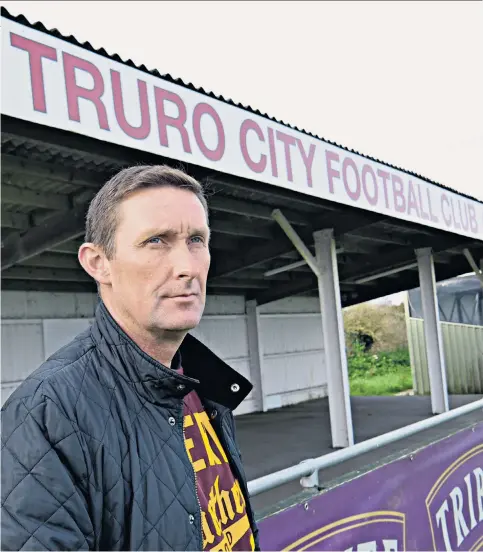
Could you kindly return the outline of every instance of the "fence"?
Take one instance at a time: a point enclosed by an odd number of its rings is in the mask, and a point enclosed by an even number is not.
[[[441,322],[448,388],[448,392],[452,394],[478,394],[483,393],[483,326]],[[415,394],[429,394],[430,390],[424,331],[424,320],[415,318],[408,318],[407,323],[409,347]]]

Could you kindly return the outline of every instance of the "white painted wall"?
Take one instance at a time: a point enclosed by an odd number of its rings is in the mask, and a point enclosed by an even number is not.
[[[263,366],[267,409],[271,409],[298,403],[307,400],[326,396],[326,386],[327,382],[323,349],[322,327],[320,314],[295,313],[291,314],[261,314],[261,330],[263,338]]]
[[[42,321],[33,319],[31,320],[2,320],[1,329],[1,340],[2,344],[1,351],[1,398],[2,404],[10,394],[19,384],[24,378],[43,362],[44,358],[44,349]]]
[[[327,392],[321,321],[317,299],[301,298],[292,298],[260,307],[263,354],[265,391],[269,409],[325,396]],[[88,327],[94,314],[97,297],[89,294],[25,292],[3,291],[2,296],[2,398],[2,403],[24,378],[54,352]],[[251,380],[247,329],[244,298],[240,296],[208,296],[203,322],[192,332],[237,371]],[[245,414],[256,410],[253,391],[237,410],[236,415]]]

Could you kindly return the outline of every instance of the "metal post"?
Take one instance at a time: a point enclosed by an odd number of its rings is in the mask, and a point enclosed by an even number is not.
[[[290,223],[279,209],[275,209],[272,213],[272,217],[280,226],[302,257],[310,267],[314,273],[318,276],[318,268],[316,260]]]
[[[300,254],[310,267],[318,279],[319,294],[323,327],[324,349],[327,380],[332,442],[334,448],[348,447],[354,444],[346,350],[343,322],[335,242],[332,229],[321,230],[314,233],[316,259],[280,210],[275,209],[271,215],[279,224]]]
[[[318,268],[318,278],[319,294],[323,327],[326,369],[328,385],[328,394],[333,448],[346,447],[354,444],[348,373],[344,331],[335,243],[332,229],[325,229],[314,233],[315,248]]]
[[[482,288],[477,295],[478,308],[479,318],[479,324],[483,326],[483,281],[482,283]],[[481,271],[483,275],[483,258],[481,258],[479,262],[480,271]]]
[[[483,269],[479,268],[474,259],[471,253],[468,248],[463,249],[463,251],[464,257],[466,257],[472,269],[474,270],[475,274],[480,281],[480,282],[483,287]],[[481,261],[480,259],[480,263],[481,265]]]
[[[418,380],[418,375],[416,369],[416,364],[413,345],[413,336],[410,307],[409,300],[409,292],[405,290],[403,297],[406,327],[411,368],[413,387],[415,394],[422,394],[422,387]]]
[[[437,298],[434,265],[431,248],[416,249],[416,254],[418,261],[419,274],[423,312],[425,337],[427,353],[432,409],[433,414],[440,414],[449,410],[447,385],[445,363],[441,328],[440,323]]]
[[[263,353],[262,334],[260,324],[259,308],[255,300],[246,302],[247,326],[249,357],[251,379],[254,386],[254,392],[257,411],[267,412],[267,407],[263,381]]]
[[[483,326],[483,290],[479,290],[477,294],[477,303],[478,315],[479,315],[475,322],[476,323]]]

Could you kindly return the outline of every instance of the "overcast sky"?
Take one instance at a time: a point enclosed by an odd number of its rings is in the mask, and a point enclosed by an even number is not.
[[[483,5],[482,1],[330,2],[237,2],[233,1],[159,2],[40,2],[4,1],[3,5],[13,14],[23,13],[31,22],[40,20],[49,28],[56,27],[62,32],[121,56],[208,89],[365,154],[417,173],[483,200]]]

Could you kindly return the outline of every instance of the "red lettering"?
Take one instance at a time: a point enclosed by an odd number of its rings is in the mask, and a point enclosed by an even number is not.
[[[141,122],[139,126],[132,126],[126,119],[120,75],[118,71],[111,69],[111,79],[113,94],[115,114],[118,123],[120,127],[126,135],[134,139],[143,140],[150,134],[151,126],[148,99],[146,82],[139,79],[137,81],[141,118]]]
[[[355,201],[359,199],[361,191],[361,184],[356,164],[351,158],[347,157],[343,160],[342,170],[343,180],[346,191],[350,198]],[[347,176],[348,167],[351,167],[355,175],[355,179],[356,187],[354,191],[350,188],[349,183]]]
[[[406,203],[404,193],[404,185],[402,180],[399,176],[392,174],[391,177],[393,190],[394,206],[396,211],[401,212],[406,212]]]
[[[436,223],[440,222],[439,221],[439,218],[433,213],[432,209],[431,196],[430,190],[431,189],[427,188],[427,194],[429,209],[431,220]]]
[[[408,204],[407,211],[408,215],[411,215],[411,211],[414,210],[418,218],[420,218],[420,214],[419,207],[416,196],[412,181],[413,180],[409,180],[408,187]]]
[[[309,152],[308,156],[306,153],[302,141],[299,139],[297,139],[297,142],[302,158],[306,171],[307,179],[307,183],[309,187],[313,187],[312,178],[312,167],[316,148],[315,144],[310,144]]]
[[[96,109],[98,119],[99,127],[105,130],[110,130],[108,122],[106,108],[102,102],[101,98],[104,93],[104,83],[102,75],[99,70],[93,63],[65,52],[63,52],[63,61],[69,119],[75,121],[80,122],[79,98],[83,98],[93,103]],[[92,76],[94,82],[94,86],[91,90],[79,86],[76,81],[75,70],[82,70],[88,73]]]
[[[449,211],[450,207],[449,201],[447,196],[444,192],[441,197],[441,204],[443,216],[443,219],[445,223],[448,227],[452,227],[452,222],[451,213],[447,213],[446,209],[445,211],[445,206],[447,206],[447,211],[448,209]]]
[[[456,220],[453,199],[454,198],[450,197],[451,209],[452,212],[454,225],[456,229],[461,229],[460,223]]]
[[[155,87],[155,99],[157,115],[159,136],[160,144],[165,147],[169,147],[167,128],[169,126],[177,129],[181,136],[184,151],[191,154],[191,148],[188,133],[185,127],[187,116],[187,112],[185,104],[180,96],[167,90]],[[178,107],[178,117],[173,117],[166,115],[164,107],[166,101],[173,103]]]
[[[391,174],[378,168],[377,175],[380,176],[383,182],[384,193],[385,201],[385,205],[389,210],[389,202],[387,184],[388,182]]]
[[[250,130],[254,131],[261,142],[265,141],[261,128],[256,122],[250,119],[245,119],[240,128],[240,145],[243,157],[248,167],[254,172],[261,173],[265,170],[267,162],[267,156],[262,153],[259,161],[253,161],[248,152],[246,140],[248,131]]]
[[[285,156],[286,165],[287,177],[290,182],[293,182],[293,177],[291,160],[291,156],[290,147],[296,145],[296,141],[295,138],[281,131],[276,131],[276,138],[284,144]]]
[[[13,47],[21,49],[28,53],[29,61],[33,106],[34,110],[41,112],[46,113],[46,102],[42,63],[43,58],[49,59],[53,61],[57,61],[57,53],[55,49],[46,45],[40,43],[12,33],[10,33],[10,40]]]
[[[206,158],[212,161],[218,161],[223,157],[225,149],[225,135],[223,125],[219,115],[213,107],[206,103],[200,103],[196,105],[193,114],[193,128],[196,141],[201,151]],[[211,151],[205,144],[201,131],[201,119],[203,115],[207,115],[211,117],[216,126],[218,143],[215,149]]]
[[[334,193],[334,186],[333,179],[335,178],[340,179],[340,172],[332,167],[332,161],[339,162],[340,159],[337,153],[326,149],[325,153],[327,170],[329,189],[330,193]]]
[[[277,160],[275,145],[274,132],[272,128],[268,127],[268,133],[269,149],[271,165],[272,174],[274,177],[278,177],[278,173]]]
[[[364,164],[362,171],[362,183],[365,196],[370,204],[374,206],[378,201],[378,188],[375,174],[373,170],[370,165]],[[373,195],[370,194],[367,182],[367,174],[371,174],[373,185]]]
[[[429,215],[428,213],[424,211],[424,206],[422,198],[420,183],[416,183],[418,190],[419,204],[421,212],[421,217],[422,215],[423,220],[429,220]]]
[[[471,231],[477,233],[478,231],[478,223],[476,218],[476,214],[474,206],[470,204],[468,207],[469,220],[469,224]]]
[[[464,200],[462,201],[458,200],[458,203],[460,219],[463,230],[467,231],[469,227],[468,212],[468,204]],[[462,211],[462,202],[463,204],[463,214]]]

